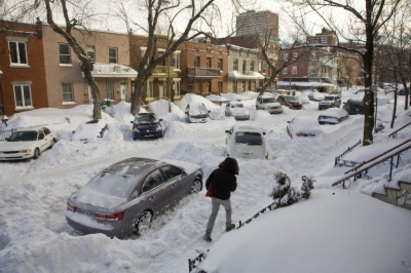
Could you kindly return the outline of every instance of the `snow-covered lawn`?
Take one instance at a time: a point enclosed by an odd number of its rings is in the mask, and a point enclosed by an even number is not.
[[[43,153],[38,160],[0,163],[0,272],[188,272],[188,259],[198,255],[197,250],[210,250],[201,266],[210,272],[411,272],[411,237],[408,230],[411,225],[411,212],[371,198],[371,193],[382,188],[388,177],[388,164],[376,167],[372,172],[372,180],[357,180],[346,190],[331,187],[332,182],[342,176],[348,167],[334,167],[334,159],[362,137],[363,116],[352,116],[341,124],[321,126],[322,136],[314,139],[302,138],[291,139],[286,132],[287,121],[297,116],[319,116],[318,102],[305,103],[302,110],[291,110],[285,107],[282,115],[271,115],[261,110],[255,110],[255,96],[247,99],[249,91],[240,97],[251,113],[250,121],[236,121],[231,117],[224,117],[224,106],[205,102],[215,119],[203,124],[187,124],[182,110],[173,104],[171,113],[167,113],[168,101],[159,101],[151,105],[163,123],[166,132],[163,139],[132,141],[130,104],[120,103],[114,106],[115,116],[103,115],[109,127],[103,138],[85,144],[71,140],[72,132],[81,121],[91,119],[91,106],[79,106],[72,109],[40,109],[15,115],[8,122],[10,128],[40,125],[46,125],[57,132],[60,140],[52,149]],[[102,234],[80,235],[68,225],[65,219],[66,199],[109,164],[134,156],[191,161],[202,167],[206,178],[225,157],[225,131],[237,123],[248,124],[264,128],[271,157],[267,160],[263,159],[246,160],[239,158],[240,171],[237,190],[232,195],[233,218],[236,223],[246,220],[272,201],[270,194],[274,185],[274,174],[278,171],[287,173],[295,187],[300,187],[302,174],[312,176],[316,181],[311,198],[288,207],[268,212],[242,228],[228,233],[224,232],[224,211],[220,210],[210,244],[202,240],[211,207],[210,200],[204,196],[205,191],[185,198],[164,214],[155,219],[151,230],[147,235],[123,240],[109,238]],[[411,180],[411,157],[409,151],[403,155],[394,177]],[[393,129],[387,127],[375,136],[375,143],[396,144],[388,135]],[[410,111],[404,112],[401,99],[395,128],[409,122]],[[379,118],[390,120],[393,104],[379,105]],[[398,136],[404,141],[410,138],[410,128]],[[193,95],[182,102],[201,101],[206,100]],[[372,150],[358,155],[366,159],[376,152]],[[343,101],[351,96],[351,92],[343,91]],[[233,95],[225,98],[233,99]]]

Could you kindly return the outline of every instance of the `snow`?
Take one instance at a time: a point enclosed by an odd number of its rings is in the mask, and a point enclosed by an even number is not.
[[[283,114],[271,115],[264,111],[255,109],[256,93],[249,91],[239,95],[248,99],[240,99],[254,117],[247,121],[236,121],[231,117],[224,117],[224,104],[218,105],[197,95],[186,96],[178,103],[172,104],[172,112],[168,114],[168,101],[151,102],[149,107],[160,118],[165,129],[165,137],[153,140],[132,140],[130,104],[124,102],[113,105],[114,117],[102,113],[109,127],[103,137],[87,144],[71,140],[72,133],[82,121],[92,120],[92,106],[84,105],[69,109],[38,109],[17,114],[9,118],[7,129],[30,126],[48,126],[58,134],[59,140],[52,149],[45,151],[36,161],[0,162],[0,272],[188,272],[188,259],[198,256],[196,249],[206,252],[206,260],[198,266],[210,272],[411,272],[411,260],[410,211],[372,198],[371,193],[383,191],[385,185],[395,186],[397,180],[411,181],[411,152],[402,153],[398,168],[394,168],[393,179],[388,183],[389,164],[381,164],[370,170],[371,180],[359,179],[347,189],[332,188],[332,182],[342,177],[349,167],[334,167],[334,158],[362,138],[363,116],[353,116],[338,125],[321,125],[322,135],[317,138],[290,138],[286,131],[287,121],[298,116],[308,116],[315,120],[320,113],[317,102],[309,101],[302,110],[284,109]],[[213,242],[208,244],[202,238],[211,208],[210,199],[205,197],[205,191],[187,197],[155,219],[149,234],[122,240],[99,234],[81,235],[68,225],[65,218],[67,198],[87,183],[103,169],[111,164],[130,157],[146,157],[165,160],[187,161],[201,166],[206,179],[225,157],[225,132],[235,124],[251,125],[264,129],[270,155],[269,159],[239,159],[238,189],[231,196],[234,222],[245,221],[273,201],[269,196],[274,186],[274,174],[279,170],[289,176],[294,187],[300,188],[302,175],[312,176],[316,181],[310,198],[288,207],[267,212],[243,227],[226,233],[224,229],[225,211],[220,210],[212,236]],[[375,153],[409,139],[409,130],[393,139],[387,135],[408,122],[411,111],[403,111],[404,97],[400,97],[395,128],[386,128],[374,136],[375,144],[368,149],[355,149],[346,156],[360,154],[362,159],[372,158]],[[190,102],[203,102],[216,118],[201,124],[185,123],[182,105]],[[391,119],[393,106],[391,94],[379,95],[392,101],[378,107],[378,116],[386,121]],[[358,96],[350,90],[342,92],[343,101]],[[236,94],[222,94],[224,98],[238,100]]]

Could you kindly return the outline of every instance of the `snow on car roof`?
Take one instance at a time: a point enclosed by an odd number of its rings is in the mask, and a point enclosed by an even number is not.
[[[256,127],[249,125],[234,125],[233,128],[233,130],[238,131],[256,132],[262,133],[261,132],[263,131],[257,127]]]
[[[340,117],[346,115],[347,115],[347,113],[344,109],[338,108],[329,108],[325,110],[319,115],[321,116],[325,116]]]

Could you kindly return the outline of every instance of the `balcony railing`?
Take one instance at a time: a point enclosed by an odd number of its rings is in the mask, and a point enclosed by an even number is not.
[[[187,76],[189,77],[206,78],[219,78],[220,76],[220,71],[219,69],[207,68],[199,68],[196,67],[192,68],[188,68],[188,72]]]
[[[156,66],[154,70],[152,71],[152,75],[163,75],[165,76],[170,75],[172,77],[176,77],[177,75],[176,70],[179,70],[175,67],[171,66]]]

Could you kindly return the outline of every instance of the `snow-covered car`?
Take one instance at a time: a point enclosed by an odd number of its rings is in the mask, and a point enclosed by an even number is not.
[[[265,133],[258,128],[253,126],[245,125],[234,125],[230,130],[226,130],[226,154],[227,156],[247,158],[264,158],[268,159],[269,155],[267,145],[264,137]]]
[[[141,138],[156,138],[163,137],[164,133],[163,128],[161,124],[162,119],[157,119],[156,115],[153,113],[138,113],[140,114],[136,115],[134,121],[130,121],[133,125],[132,129],[133,133],[133,140],[135,140]]]
[[[249,112],[241,102],[233,101],[227,103],[225,109],[225,115],[234,117],[237,120],[249,120],[250,118],[250,114]]]
[[[317,120],[313,117],[307,116],[298,116],[287,122],[287,126],[286,128],[287,132],[291,138],[298,137],[314,137],[320,135],[322,132]]]
[[[289,95],[281,95],[277,97],[277,101],[282,105],[286,106],[291,109],[298,110],[302,109],[302,104],[296,97]]]
[[[72,140],[73,141],[80,141],[84,143],[87,143],[93,140],[100,138],[102,138],[105,132],[108,128],[107,122],[102,119],[98,119],[100,120],[96,120],[84,121],[80,123],[75,131],[73,131]]]
[[[6,138],[5,142],[0,142],[0,160],[19,160],[32,158],[33,159],[37,159],[43,151],[52,147],[56,143],[57,139],[55,132],[46,127],[43,127],[35,129],[19,129],[12,133],[10,137]]]
[[[110,237],[124,238],[134,234],[142,235],[150,228],[153,217],[159,214],[171,205],[190,193],[199,193],[202,189],[202,183],[203,171],[199,165],[189,162],[172,160],[168,161],[161,161],[153,159],[132,157],[118,162],[104,169],[92,179],[83,187],[69,197],[67,201],[66,220],[70,226],[84,234],[103,233]]]
[[[321,93],[316,90],[314,90],[310,91],[304,92],[309,94],[308,95],[309,100],[319,102],[323,100],[324,98],[324,94]]]
[[[338,107],[337,108],[341,106],[341,100],[340,96],[336,95],[326,95],[323,100],[319,102],[318,106],[319,110],[322,110],[334,107]]]
[[[210,116],[210,112],[206,107],[204,103],[200,102],[191,102],[187,104],[185,111],[185,117],[187,122],[190,123],[198,123],[198,122],[202,123],[206,122],[209,118]]]
[[[365,112],[364,104],[363,99],[349,99],[344,103],[342,108],[347,111],[349,115],[364,114]]]
[[[259,110],[265,110],[271,114],[278,114],[283,112],[283,109],[280,103],[278,103],[273,95],[269,94],[258,95],[256,102],[256,109]]]
[[[318,120],[317,118],[319,124],[336,124],[341,122],[349,118],[349,114],[344,109],[338,108],[331,108],[327,109],[318,116]]]

